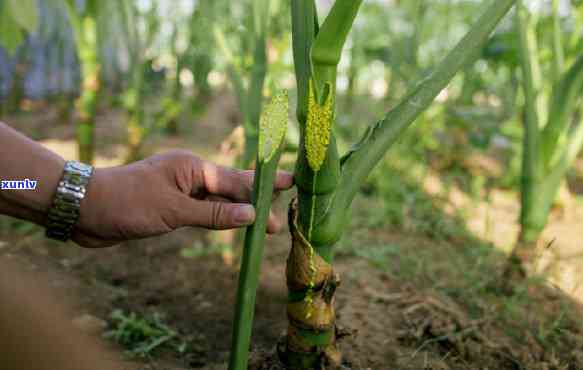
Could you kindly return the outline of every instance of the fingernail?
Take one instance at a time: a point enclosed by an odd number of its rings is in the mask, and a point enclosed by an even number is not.
[[[251,205],[240,205],[235,211],[235,222],[240,225],[247,225],[253,223],[255,219],[255,211],[253,206]]]
[[[293,186],[294,181],[294,177],[292,173],[287,172],[283,171],[280,171],[279,175],[280,179],[279,179],[282,187],[287,188]]]
[[[274,234],[278,233],[281,230],[282,226],[281,222],[280,222],[276,220],[272,222],[272,224],[271,228],[269,228],[268,232]]]

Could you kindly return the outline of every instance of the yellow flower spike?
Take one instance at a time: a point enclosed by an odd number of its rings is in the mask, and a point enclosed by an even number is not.
[[[323,105],[319,104],[316,99],[312,80],[310,79],[309,83],[308,114],[306,126],[305,146],[307,154],[308,163],[311,169],[315,172],[319,171],[325,159],[328,146],[330,142],[330,137],[333,115],[333,94],[331,93],[327,96]]]
[[[269,162],[278,149],[284,139],[287,130],[288,116],[288,92],[284,90],[273,97],[271,101],[265,108],[260,118],[259,129],[259,139],[258,148],[259,160],[263,162]]]

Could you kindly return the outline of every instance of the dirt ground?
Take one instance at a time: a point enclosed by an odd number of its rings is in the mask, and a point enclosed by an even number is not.
[[[369,225],[366,220],[369,211],[377,206],[377,200],[361,197],[356,203],[352,222],[340,247],[334,268],[343,276],[337,298],[338,323],[356,333],[342,342],[342,348],[351,369],[444,369],[583,369],[583,335],[578,297],[568,295],[580,290],[558,289],[543,281],[529,281],[518,285],[514,294],[499,290],[497,276],[505,256],[496,248],[512,242],[516,204],[495,198],[489,205],[478,205],[460,234],[437,239],[385,225]],[[165,321],[189,346],[184,353],[163,346],[148,357],[125,360],[151,370],[226,369],[237,280],[237,263],[229,265],[214,245],[212,233],[201,230],[185,229],[162,237],[125,243],[115,248],[99,250],[80,249],[72,244],[62,245],[44,240],[40,228],[24,232],[4,227],[0,235],[0,259],[21,261],[32,274],[45,276],[59,296],[74,306],[73,322],[89,317],[103,325],[84,327],[98,337],[115,327],[112,311],[134,312],[144,316],[162,313]],[[285,231],[268,239],[258,294],[252,347],[257,351],[271,351],[286,328],[285,307],[287,296],[284,278],[285,262],[290,245]],[[234,103],[229,99],[217,99],[197,123],[185,128],[187,139],[153,139],[147,147],[149,152],[179,147],[190,148],[202,155],[212,156],[233,127],[237,117]],[[123,156],[122,144],[115,140],[124,133],[115,122],[119,121],[120,113],[109,113],[100,118],[98,136],[108,144],[99,154],[98,165],[118,164]],[[36,132],[39,139],[50,137],[44,144],[68,157],[74,157],[71,127],[45,128]],[[570,230],[581,230],[581,206],[572,216],[554,221],[549,229],[565,245],[573,241],[566,253],[575,253],[577,237]],[[499,229],[480,230],[488,216],[500,228],[511,229],[501,240]],[[20,129],[25,118],[19,117],[8,123]],[[108,339],[109,345],[121,353],[125,348]],[[281,214],[285,209],[289,196],[277,205]],[[448,218],[447,211],[439,217]],[[580,274],[572,279],[581,281]]]

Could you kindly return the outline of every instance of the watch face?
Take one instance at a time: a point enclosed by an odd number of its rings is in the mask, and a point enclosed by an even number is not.
[[[80,174],[85,175],[89,175],[92,171],[92,166],[80,162],[74,161],[68,161],[67,164],[66,169],[70,171],[74,171],[79,173]]]

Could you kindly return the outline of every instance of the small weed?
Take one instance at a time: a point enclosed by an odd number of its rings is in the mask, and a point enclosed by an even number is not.
[[[0,233],[7,233],[16,234],[20,236],[28,236],[37,233],[43,232],[43,229],[39,226],[27,221],[20,220],[11,218],[6,218],[0,221]]]
[[[535,334],[540,343],[545,344],[554,344],[559,343],[562,336],[564,330],[569,327],[569,320],[566,313],[568,313],[563,306],[555,319],[550,322],[546,323],[540,323],[538,329]]]
[[[113,326],[111,330],[105,333],[105,337],[112,339],[126,348],[131,357],[149,358],[157,349],[164,348],[169,349],[180,354],[187,353],[189,345],[188,341],[181,338],[178,332],[163,323],[163,315],[156,313],[149,317],[141,316],[134,312],[127,314],[120,310],[114,310],[111,315]]]

